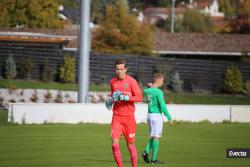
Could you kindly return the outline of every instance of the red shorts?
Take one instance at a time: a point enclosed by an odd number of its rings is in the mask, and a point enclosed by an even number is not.
[[[112,119],[111,128],[111,135],[112,139],[117,138],[119,139],[123,133],[125,137],[127,143],[131,143],[135,141],[136,125],[136,123],[134,115],[132,116],[123,116],[113,115]]]

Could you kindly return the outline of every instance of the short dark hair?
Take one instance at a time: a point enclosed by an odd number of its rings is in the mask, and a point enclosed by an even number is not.
[[[122,59],[119,59],[115,61],[115,66],[120,64],[124,64],[125,68],[127,68],[127,64],[126,60]]]
[[[153,75],[152,82],[155,82],[157,79],[164,78],[163,74],[159,73],[154,73]]]

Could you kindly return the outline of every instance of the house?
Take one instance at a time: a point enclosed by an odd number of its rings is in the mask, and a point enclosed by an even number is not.
[[[144,13],[145,18],[150,24],[154,24],[158,22],[156,21],[163,20],[161,19],[165,20],[171,15],[172,9],[170,8],[162,8],[150,7],[145,9],[143,15]],[[184,7],[176,7],[175,10],[175,17],[183,17],[183,16],[187,9]]]
[[[224,13],[220,12],[219,11],[219,5],[218,0],[195,0],[197,1],[190,0],[188,4],[187,4],[183,2],[179,4],[175,7],[175,17],[177,17],[182,18],[185,12],[190,9],[198,9],[201,13],[206,14],[211,16],[211,20],[219,21],[224,20]],[[167,8],[157,8],[149,7],[151,8],[147,8],[144,10],[144,14],[147,19],[150,22],[148,23],[154,24],[159,20],[163,19],[164,20],[168,18],[171,14],[172,13],[172,9],[171,7]]]
[[[213,17],[220,18],[224,18],[224,13],[220,12],[219,11],[219,4],[218,0],[213,0],[212,4],[209,4],[204,7],[206,8],[201,9],[201,11],[202,13],[210,15],[213,19]]]

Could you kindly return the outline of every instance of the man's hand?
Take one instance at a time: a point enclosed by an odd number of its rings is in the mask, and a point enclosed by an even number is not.
[[[114,102],[112,97],[108,96],[110,97],[107,97],[105,101],[105,105],[108,110],[111,110],[112,106]]]
[[[113,92],[112,97],[113,97],[113,101],[118,101],[120,96],[122,93],[121,92],[117,90],[118,91]]]
[[[168,120],[168,125],[171,127],[174,123],[173,119],[172,121],[171,119],[169,122]]]
[[[119,100],[124,101],[129,101],[129,96],[127,95],[122,94],[119,96]]]
[[[150,88],[152,87],[152,83],[151,82],[146,85]]]
[[[129,101],[129,96],[127,95],[122,94],[120,91],[115,91],[112,96],[113,97],[113,101],[115,101],[115,102],[120,100],[121,101]]]

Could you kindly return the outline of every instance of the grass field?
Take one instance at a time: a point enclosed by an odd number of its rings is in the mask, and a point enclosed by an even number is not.
[[[18,89],[46,89],[50,90],[51,89],[65,91],[77,91],[78,87],[78,85],[74,83],[68,83],[50,82],[48,83],[39,81],[23,80],[13,80],[1,79],[0,82],[0,88],[7,88],[14,87]],[[89,86],[89,90],[92,91],[109,91],[110,89],[110,87],[105,85],[100,85],[90,84]]]
[[[246,96],[240,96],[216,94],[210,95],[205,95],[190,93],[182,93],[184,94],[172,93],[172,92],[166,94],[166,101],[167,103],[182,104],[209,104],[228,105],[250,105],[250,98]]]
[[[111,149],[109,125],[88,124],[70,125],[20,125],[2,124],[0,127],[0,166],[3,167],[116,167],[113,159]],[[165,127],[163,137],[160,144],[159,160],[164,161],[166,164],[158,166],[175,167],[237,167],[250,166],[250,159],[229,159],[225,158],[226,152],[226,148],[250,148],[250,124],[220,124],[198,123],[193,124],[189,123],[177,123],[171,128]],[[147,131],[146,124],[138,124],[136,142],[139,153],[143,151],[147,138]],[[124,139],[122,139],[121,144],[122,153],[125,167],[130,167],[130,161],[128,152],[124,143]],[[145,164],[139,156],[138,167],[147,167],[153,165]]]

